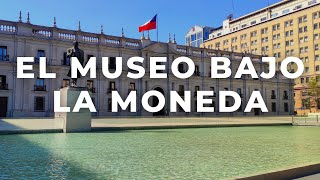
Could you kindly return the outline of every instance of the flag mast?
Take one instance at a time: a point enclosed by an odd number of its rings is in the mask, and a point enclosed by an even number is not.
[[[157,25],[157,42],[159,42],[158,35],[158,28],[159,30],[158,25],[158,14],[157,12],[157,17],[156,21]]]

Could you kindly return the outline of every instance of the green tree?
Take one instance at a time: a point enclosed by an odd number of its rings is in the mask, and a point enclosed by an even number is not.
[[[320,85],[317,81],[316,78],[311,78],[311,79],[308,84],[308,93],[310,100],[311,107],[316,107],[317,109],[318,105],[318,101],[320,97]]]

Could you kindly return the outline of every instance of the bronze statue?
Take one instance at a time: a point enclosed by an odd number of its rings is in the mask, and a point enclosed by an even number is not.
[[[79,48],[79,43],[76,41],[73,42],[73,47],[68,49],[67,52],[67,56],[71,61],[71,57],[77,57],[77,58],[82,66],[84,66],[84,51]],[[73,78],[71,84],[72,87],[77,87],[77,78]],[[80,72],[78,70],[77,72],[77,77],[80,78],[81,76]],[[67,76],[71,77],[71,66]],[[72,67],[72,64],[71,65]]]

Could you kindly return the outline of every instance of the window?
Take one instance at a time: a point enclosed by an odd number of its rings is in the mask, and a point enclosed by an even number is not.
[[[220,43],[216,43],[215,45],[216,49],[219,49],[220,45]]]
[[[7,47],[5,46],[0,46],[0,61],[9,61],[9,56],[7,54]]]
[[[6,76],[4,75],[0,75],[0,89],[4,90],[8,89],[8,86],[6,82]]]
[[[45,51],[43,50],[38,50],[37,53],[37,57],[35,58],[35,62],[38,63],[39,63],[40,57],[45,57]]]
[[[319,55],[316,55],[315,57],[315,61],[319,61]]]
[[[313,13],[313,17],[314,19],[318,19],[320,16],[320,11],[318,12]]]
[[[308,5],[312,5],[318,2],[316,1],[318,0],[312,0],[308,2]]]
[[[251,24],[252,25],[256,24],[256,21],[252,21]]]
[[[304,27],[300,27],[299,29],[299,33],[307,32],[308,31],[308,27],[306,26]]]
[[[307,22],[307,16],[302,16],[304,17],[299,17],[298,22],[299,20],[299,24],[305,22]]]
[[[224,40],[223,43],[223,45],[228,45],[228,40]]]
[[[304,84],[304,78],[300,78],[301,85],[302,84]]]
[[[287,91],[284,91],[283,99],[287,100],[288,99],[288,95]]]
[[[268,32],[268,28],[265,28],[261,30],[261,34],[267,34]]]
[[[319,49],[319,44],[315,44],[315,51],[318,51]]]
[[[317,40],[319,39],[319,34],[314,34],[314,39]]]
[[[275,90],[272,90],[271,93],[271,99],[276,99],[276,97]]]
[[[180,73],[184,73],[184,67],[182,63],[181,63],[179,64],[178,65],[178,70]]]
[[[62,65],[66,65],[69,66],[70,64],[70,57],[67,56],[67,52],[64,52],[63,56]]]
[[[284,112],[288,112],[289,107],[288,109],[288,103],[284,103]]]
[[[108,112],[112,112],[112,99],[110,98],[108,98]]]
[[[309,77],[306,77],[306,83],[309,83]]]
[[[292,36],[293,34],[293,30],[289,30],[291,31],[286,31],[285,36],[286,34],[286,37]]]
[[[35,97],[34,100],[34,111],[39,112],[44,112],[45,110],[45,97]]]
[[[315,30],[319,28],[319,23],[315,23],[314,26],[314,28]]]
[[[286,14],[290,12],[290,10],[288,9],[285,10],[284,11],[283,9],[282,14]]]
[[[110,57],[109,60],[109,70],[115,70],[116,68],[116,58],[114,57]]]
[[[319,69],[319,65],[316,66],[316,70],[318,73]]]
[[[272,112],[276,112],[276,103],[274,102],[272,102]]]
[[[293,20],[288,20],[290,21],[285,21],[285,27],[288,27],[293,25]]]
[[[34,89],[36,91],[46,91],[46,89],[44,79],[40,78],[38,78],[37,77],[36,82]]]
[[[308,73],[309,72],[309,67],[305,67],[305,73]],[[307,78],[308,79],[308,78]],[[306,81],[307,81],[307,80]],[[307,82],[308,83],[308,82]]]
[[[241,34],[241,40],[245,40],[247,36],[247,34],[243,34],[242,36]]]
[[[251,37],[255,37],[257,35],[257,31],[253,31],[252,33],[251,31]]]
[[[264,17],[262,18],[261,18],[260,22],[261,20],[261,22],[266,20],[268,18]]]
[[[278,16],[278,13],[275,13],[271,15],[271,18],[274,18]]]
[[[295,6],[296,7],[292,10],[297,10],[303,7],[301,6],[303,5],[299,5]]]
[[[280,24],[275,24],[277,25],[273,25],[273,31],[279,30],[280,28]]]
[[[233,43],[237,42],[237,37],[233,37],[232,39],[231,37],[231,42]]]
[[[294,42],[293,40],[289,40],[287,41],[286,42],[286,46],[291,46],[295,43]]]
[[[199,67],[198,65],[195,65],[195,70],[194,75],[196,76],[200,76]]]
[[[195,41],[196,39],[196,34],[192,34],[191,37],[191,41]]]

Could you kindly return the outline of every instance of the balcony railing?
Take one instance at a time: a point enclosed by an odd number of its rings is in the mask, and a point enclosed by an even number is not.
[[[96,88],[90,87],[92,88],[88,87],[87,86],[87,91],[89,91],[93,93],[96,93]]]
[[[0,84],[0,90],[8,90],[8,84]]]
[[[4,56],[0,56],[0,61],[9,61],[9,55],[2,55]]]
[[[276,99],[276,95],[271,95],[271,99]]]
[[[116,88],[112,89],[113,88],[108,88],[107,91],[108,94],[111,94],[112,91],[117,91],[117,89]]]
[[[284,100],[288,100],[288,95],[284,95],[283,98]]]
[[[34,91],[46,91],[46,85],[34,85]]]

